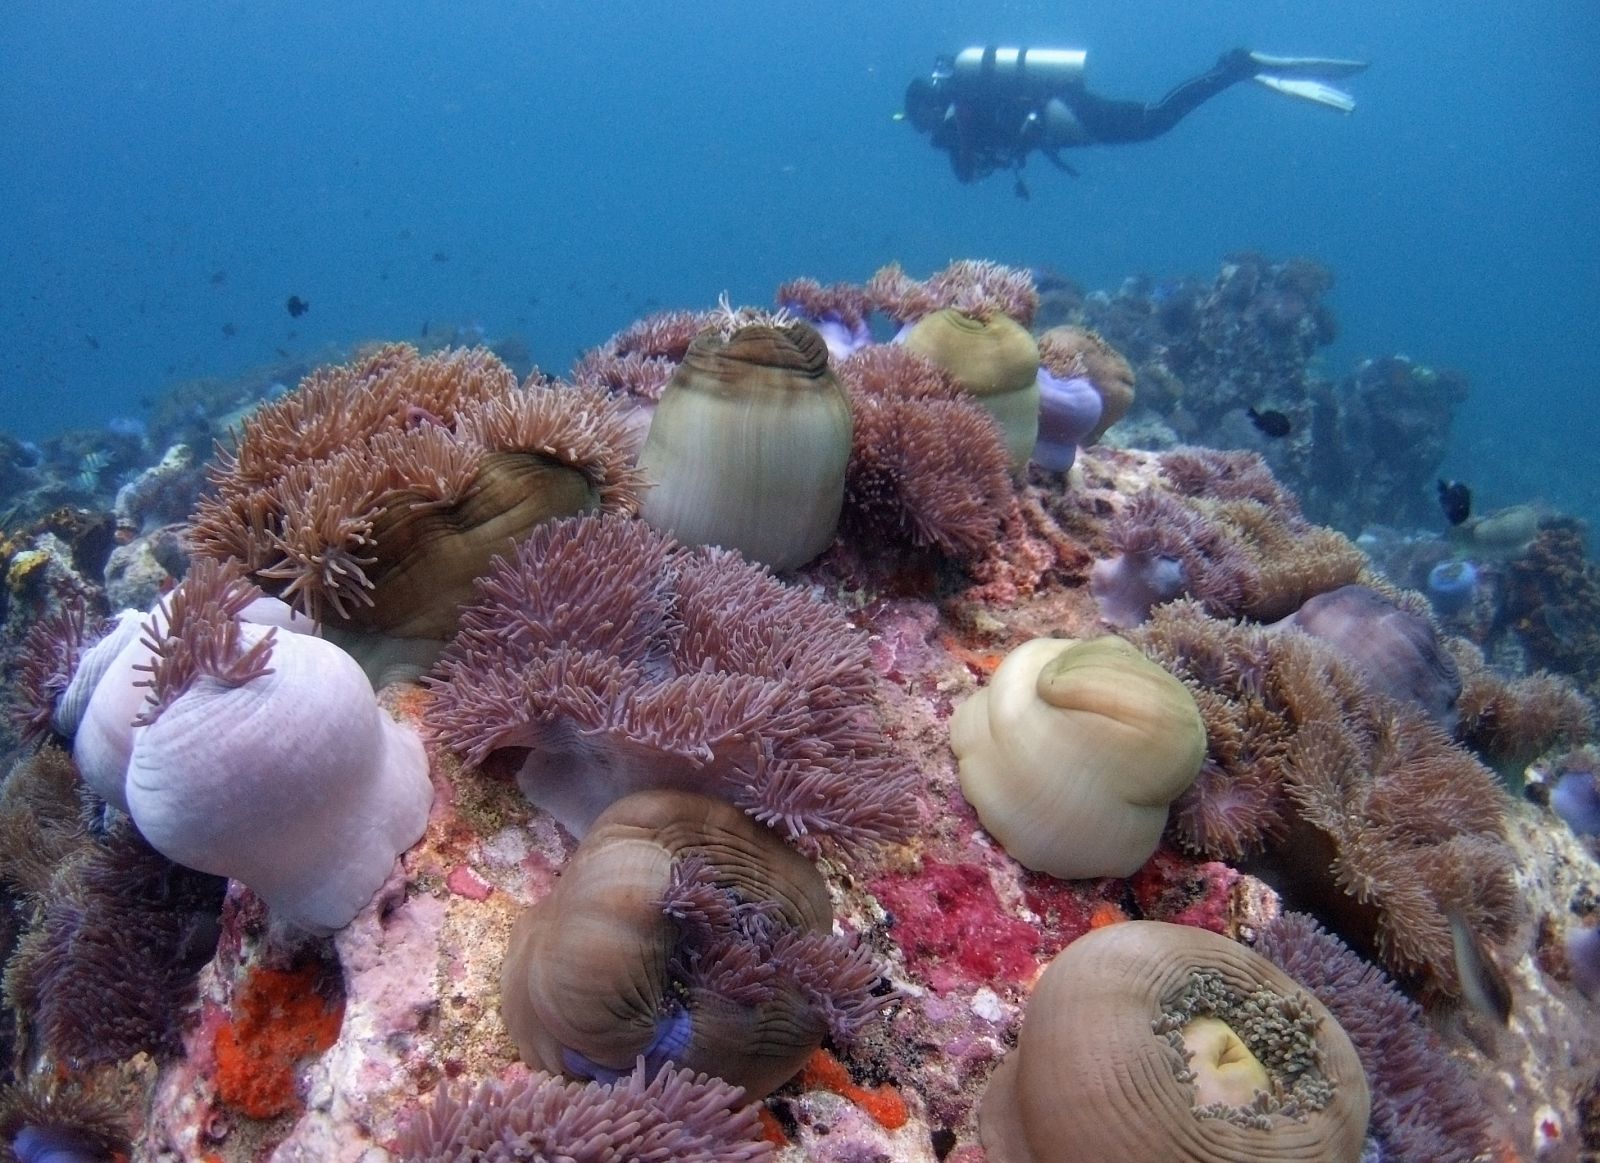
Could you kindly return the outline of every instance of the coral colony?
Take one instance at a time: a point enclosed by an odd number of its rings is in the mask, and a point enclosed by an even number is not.
[[[342,364],[178,391],[140,432],[7,453],[3,650],[12,749],[0,795],[0,939],[4,945],[0,1158],[23,1160],[642,1160],[1026,1163],[1160,1159],[1434,1163],[1575,1158],[1600,1149],[1600,754],[1592,744],[1600,653],[1600,580],[1575,522],[1529,505],[1441,523],[1432,492],[1460,379],[1398,358],[1371,360],[1339,386],[1318,379],[1310,359],[1334,334],[1321,267],[1240,255],[1213,282],[1132,280],[1111,296],[986,262],[961,261],[923,281],[890,266],[861,286],[792,280],[768,308],[722,304],[642,318],[580,358],[567,379],[518,374],[487,348],[371,347]]]

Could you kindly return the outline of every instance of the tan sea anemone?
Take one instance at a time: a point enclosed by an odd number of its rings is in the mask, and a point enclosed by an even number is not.
[[[991,1163],[1105,1163],[1140,1160],[1178,1163],[1353,1163],[1360,1158],[1372,1100],[1354,1046],[1326,1008],[1274,965],[1245,947],[1209,931],[1157,922],[1131,921],[1089,932],[1055,958],[1033,991],[1016,1048],[994,1073],[979,1110],[980,1134]]]
[[[1205,729],[1193,699],[1184,685],[1122,638],[1109,636],[1086,641],[1043,638],[1029,641],[1007,655],[986,687],[958,706],[951,722],[951,745],[959,761],[962,789],[983,823],[1009,854],[1027,867],[1066,879],[1131,875],[1153,854],[1166,823],[1168,807],[1194,780],[1205,754]]]
[[[1038,340],[1041,361],[1057,376],[1085,375],[1103,401],[1101,415],[1096,427],[1080,442],[1085,446],[1097,442],[1111,426],[1127,414],[1135,398],[1135,374],[1129,361],[1094,331],[1071,325],[1061,325],[1045,331]]]
[[[707,329],[693,342],[660,396],[638,464],[650,479],[641,514],[654,527],[685,542],[739,550],[746,558],[781,570],[802,565],[824,551],[837,533],[852,435],[849,398],[829,367],[826,344],[812,326],[775,319]]]
[[[1013,466],[1020,468],[1030,460],[1037,436],[1040,395],[1037,381],[1040,359],[1038,346],[1025,328],[1007,316],[995,313],[979,318],[951,307],[924,316],[905,333],[903,346],[947,371],[960,387],[989,410],[1004,431]]]

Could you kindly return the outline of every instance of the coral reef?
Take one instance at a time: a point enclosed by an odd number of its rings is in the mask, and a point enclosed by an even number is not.
[[[1321,1163],[1357,1163],[1367,1126],[1371,1096],[1355,1049],[1333,1016],[1283,971],[1241,945],[1202,930],[1146,920],[1108,926],[1080,938],[1055,958],[1034,989],[1016,1046],[990,1080],[979,1116],[983,1142],[992,1163],[1087,1163],[1115,1159],[1192,1159],[1200,1163],[1306,1160]]]
[[[1258,451],[1300,498],[1310,519],[1353,533],[1369,524],[1389,522],[1438,523],[1432,487],[1447,450],[1453,414],[1467,396],[1466,380],[1458,373],[1427,368],[1400,356],[1369,360],[1337,383],[1318,374],[1316,353],[1335,339],[1335,319],[1325,300],[1333,277],[1316,262],[1301,257],[1275,262],[1255,252],[1230,256],[1213,280],[1133,278],[1113,293],[1086,295],[1056,279],[1042,297],[1038,323],[1048,329],[1063,325],[1091,328],[1128,359],[1141,391],[1126,428],[1160,444],[1197,443]],[[1289,422],[1290,432],[1278,439],[1258,431],[1247,416],[1250,408],[1280,412]]]
[[[813,844],[822,836],[850,846],[900,837],[913,822],[912,774],[886,745],[873,721],[865,641],[840,614],[723,550],[687,550],[640,522],[589,517],[546,523],[490,571],[430,682],[435,695],[427,719],[441,740],[477,764],[499,750],[522,755],[517,781],[527,795],[580,837],[606,806],[632,791],[674,787],[722,796],[799,842]]]
[[[1110,386],[1140,388],[1114,443],[1201,439],[1252,451],[1169,450],[1162,458],[1078,437],[1071,472],[1010,474],[990,416],[904,345],[867,344],[839,367],[856,424],[840,539],[781,583],[730,554],[678,548],[621,514],[562,519],[609,533],[545,532],[489,578],[456,675],[380,690],[381,713],[416,729],[456,698],[445,687],[484,663],[453,745],[427,748],[435,797],[425,829],[349,923],[324,940],[287,931],[249,886],[196,874],[130,844],[133,829],[48,745],[15,769],[0,792],[0,949],[9,965],[0,1064],[12,1089],[62,1104],[0,1129],[0,1150],[124,1152],[132,1162],[512,1156],[526,1150],[882,1163],[978,1163],[980,1096],[1023,1025],[1031,987],[1056,952],[1130,921],[1160,920],[1250,943],[1290,904],[1312,905],[1356,952],[1308,954],[1342,989],[1366,957],[1383,958],[1465,1078],[1452,1091],[1407,1041],[1374,1086],[1372,1157],[1466,1157],[1473,1125],[1485,1129],[1484,1158],[1564,1158],[1600,1136],[1594,1069],[1600,861],[1555,813],[1584,774],[1592,711],[1569,677],[1529,672],[1530,635],[1552,653],[1582,640],[1584,574],[1556,515],[1533,504],[1471,518],[1448,533],[1376,528],[1360,539],[1389,579],[1308,519],[1395,518],[1439,528],[1430,468],[1462,381],[1403,361],[1376,361],[1340,386],[1321,381],[1310,358],[1329,330],[1317,271],[1243,257],[1218,283],[1130,283],[1119,296],[1077,296],[1059,280],[963,262],[921,284],[888,270],[866,287],[789,284],[778,305],[813,319],[844,350],[940,310],[1084,328],[1068,365],[1040,345],[1043,369],[1096,380],[1087,327],[1127,350]],[[706,1078],[679,1104],[671,1071],[582,1087],[528,1077],[497,1005],[505,952],[519,916],[561,897],[591,915],[605,907],[577,883],[579,844],[507,776],[532,756],[555,778],[568,756],[583,760],[607,800],[639,774],[733,799],[814,864],[831,924],[803,938],[847,977],[843,994],[774,943],[770,912],[692,860],[677,862],[654,914],[674,929],[672,1000],[773,985],[747,971],[773,963],[825,1010],[834,996],[874,1019],[755,1103]],[[728,312],[669,312],[628,327],[579,362],[571,388],[537,375],[524,387],[485,354],[373,349],[312,381],[363,379],[336,407],[308,410],[290,365],[179,391],[149,434],[132,422],[35,445],[0,440],[0,479],[15,484],[0,544],[3,673],[33,691],[20,724],[36,742],[83,724],[93,682],[67,696],[110,602],[150,609],[187,569],[181,529],[140,514],[150,532],[118,546],[115,494],[130,515],[164,448],[206,449],[261,403],[292,413],[302,452],[403,379],[374,436],[317,452],[327,462],[456,458],[476,422],[420,398],[468,381],[537,410],[587,400],[606,421],[606,463],[627,468],[662,389],[698,335]],[[1182,674],[1206,728],[1206,759],[1156,849],[1131,877],[1068,881],[1026,870],[995,843],[961,792],[949,721],[1023,642],[1099,634],[1089,567],[1112,550],[1108,524],[1139,504],[1199,545],[1191,590],[1176,558],[1151,575],[1153,616],[1131,639],[1187,624],[1165,665]],[[1357,582],[1415,614],[1431,568],[1469,561],[1478,577],[1470,601],[1443,621],[1463,684],[1456,735],[1527,795],[1514,801],[1422,715],[1373,692],[1374,677],[1299,631],[1220,621],[1285,617],[1308,597]],[[225,676],[269,667],[309,623],[251,609],[210,628],[197,657]],[[131,737],[159,669],[175,691],[185,665],[147,646],[125,669],[120,734]],[[1198,1065],[1235,1056],[1206,983],[1186,1001]],[[352,620],[325,601],[336,638],[370,638],[359,579],[328,572]],[[1363,1037],[1403,1025],[1389,992],[1347,1019]],[[379,580],[373,545],[330,549],[322,562]],[[118,1112],[103,1144],[78,1137],[102,1097]],[[167,637],[161,611],[122,619],[130,639]],[[279,517],[247,505],[229,518],[238,538]],[[19,669],[17,644],[43,621],[44,648]],[[1394,434],[1407,456],[1368,465]],[[274,624],[272,658],[244,658]],[[341,521],[307,490],[299,508]],[[257,460],[274,481],[293,456]],[[400,547],[375,516],[379,547]],[[60,621],[76,597],[81,630]]]

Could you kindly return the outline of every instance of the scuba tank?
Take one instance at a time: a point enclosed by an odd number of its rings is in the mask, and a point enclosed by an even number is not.
[[[999,48],[990,46],[964,48],[950,61],[949,71],[958,89],[979,85],[997,96],[1006,97],[1044,96],[1068,86],[1082,83],[1086,59],[1086,50],[1043,48]]]

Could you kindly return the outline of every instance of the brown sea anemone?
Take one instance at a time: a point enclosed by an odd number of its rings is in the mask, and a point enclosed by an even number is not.
[[[1500,676],[1487,666],[1480,650],[1459,637],[1449,643],[1462,676],[1457,737],[1514,786],[1520,784],[1526,767],[1547,752],[1580,746],[1590,741],[1595,735],[1594,713],[1587,699],[1568,680],[1543,672],[1515,677]]]
[[[1086,641],[1038,638],[1008,653],[986,687],[960,703],[951,719],[951,745],[959,761],[963,793],[1003,849],[1026,867],[1065,879],[1132,875],[1153,853],[1166,825],[1168,807],[1193,781],[1205,754],[1205,727],[1186,687],[1122,638],[1105,637]]]
[[[1100,418],[1093,428],[1079,443],[1086,446],[1097,442],[1109,428],[1127,414],[1135,399],[1135,374],[1127,359],[1097,333],[1088,329],[1071,325],[1061,325],[1047,330],[1037,338],[1041,363],[1060,379],[1083,375],[1088,379],[1101,399]]]
[[[1359,672],[1330,647],[1306,636],[1208,618],[1192,601],[1163,606],[1132,637],[1147,653],[1189,685],[1207,727],[1207,758],[1199,777],[1174,808],[1173,833],[1191,851],[1236,862],[1272,881],[1294,906],[1314,912],[1357,948],[1381,961],[1402,983],[1449,997],[1459,992],[1451,923],[1492,942],[1508,937],[1520,915],[1511,854],[1504,841],[1506,797],[1493,775],[1420,711],[1372,690]]]
[[[941,368],[898,345],[873,345],[854,354],[839,366],[839,376],[849,393],[854,421],[853,447],[846,475],[844,526],[859,543],[928,546],[958,560],[980,556],[995,544],[1003,515],[1015,495],[1001,431],[991,415],[964,394]]]
[[[25,1082],[0,1087],[0,1159],[22,1163],[80,1163],[84,1161],[126,1159],[133,1145],[126,1117],[110,1097],[82,1089],[75,1084],[31,1079]]]
[[[825,883],[810,861],[739,810],[721,801],[681,792],[649,792],[626,797],[602,813],[579,846],[550,895],[522,915],[513,930],[502,973],[502,1015],[524,1061],[534,1068],[604,1079],[620,1076],[640,1057],[651,1071],[666,1063],[714,1073],[758,1099],[793,1076],[829,1032],[846,1040],[880,1010],[885,1000],[871,994],[880,974],[861,949],[831,935],[832,914]]]
[[[1437,1041],[1418,1006],[1408,999],[1373,965],[1361,959],[1308,916],[1289,911],[1267,925],[1254,945],[1256,951],[1270,960],[1324,1004],[1349,1037],[1364,1068],[1372,1094],[1371,1134],[1381,1147],[1381,1159],[1395,1163],[1473,1163],[1487,1154],[1491,1139],[1488,1112],[1470,1074]]]
[[[957,260],[922,283],[911,278],[895,263],[878,270],[864,289],[869,304],[901,323],[913,322],[938,310],[953,308],[972,318],[984,320],[996,315],[1005,315],[1025,328],[1031,325],[1040,300],[1030,272],[985,260]]]
[[[761,1163],[772,1158],[775,1147],[763,1138],[758,1107],[746,1104],[741,1090],[707,1075],[685,1070],[667,1070],[650,1077],[641,1066],[612,1084],[570,1082],[543,1074],[519,1077],[509,1082],[448,1083],[402,1131],[396,1148],[403,1163],[520,1163],[531,1158],[578,1163],[619,1163],[624,1160],[693,1160],[699,1163]]]
[[[848,397],[830,368],[827,349],[817,331],[807,324],[778,319],[746,321],[730,312],[731,325],[713,325],[696,337],[660,395],[638,463],[649,482],[640,513],[649,524],[688,543],[721,546],[779,570],[800,566],[825,550],[837,531],[853,429]]]
[[[616,406],[598,389],[530,382],[520,389],[509,369],[485,349],[457,349],[424,357],[408,345],[389,345],[350,364],[318,370],[287,396],[263,407],[245,422],[234,452],[224,456],[213,473],[214,492],[197,511],[191,536],[198,555],[240,561],[253,580],[316,619],[394,638],[442,641],[454,631],[457,609],[493,557],[543,519],[585,511],[634,511],[639,479],[626,460],[626,432]]]
[[[833,609],[723,550],[688,550],[636,520],[584,517],[546,523],[490,572],[429,683],[435,692],[425,720],[441,739],[476,764],[498,750],[521,758],[518,782],[526,794],[580,836],[607,805],[632,791],[670,787],[725,797],[800,843],[812,844],[825,835],[849,846],[905,835],[914,818],[913,772],[885,741],[872,709],[876,681],[868,660],[866,638]]]
[[[1274,965],[1245,947],[1208,931],[1158,922],[1131,921],[1090,931],[1057,956],[1034,987],[1017,1044],[991,1078],[978,1115],[983,1142],[992,1163],[1103,1163],[1108,1160],[1190,1160],[1194,1163],[1355,1163],[1361,1156],[1370,1107],[1369,1089],[1353,1045],[1326,1008]]]

